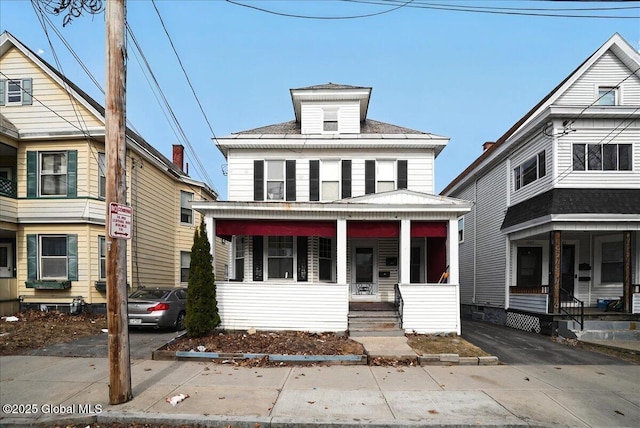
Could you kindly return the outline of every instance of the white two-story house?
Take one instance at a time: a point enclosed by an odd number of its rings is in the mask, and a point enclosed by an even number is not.
[[[193,207],[204,214],[213,248],[216,236],[231,240],[230,281],[217,281],[217,301],[224,329],[245,329],[327,331],[344,331],[348,329],[349,302],[399,302],[403,330],[421,332],[460,332],[458,285],[458,217],[471,209],[471,203],[434,195],[434,160],[448,142],[448,138],[367,119],[371,88],[330,83],[290,90],[295,120],[236,133],[216,141],[228,164],[228,201],[194,202]]]
[[[485,143],[485,151],[442,191],[442,195],[474,201],[473,210],[460,219],[461,298],[464,310],[491,321],[526,330],[551,332],[554,316],[579,307],[603,307],[602,301],[623,299],[622,311],[628,313],[640,313],[640,294],[636,284],[640,283],[640,55],[616,33],[494,143]]]

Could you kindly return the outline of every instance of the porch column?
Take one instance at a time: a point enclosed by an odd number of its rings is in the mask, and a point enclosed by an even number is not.
[[[447,236],[448,255],[449,275],[449,284],[459,285],[459,249],[457,233],[458,227],[458,218],[453,218],[449,220],[449,224]]]
[[[632,297],[631,274],[631,231],[624,231],[623,234],[623,298],[624,310],[627,314],[632,312]]]
[[[213,269],[215,274],[216,260],[216,236],[215,219],[211,216],[205,215],[205,225],[207,233],[207,237],[209,241],[211,254],[213,258]]]
[[[336,230],[336,245],[337,249],[336,262],[337,284],[347,284],[347,226],[346,219],[337,219]]]
[[[410,264],[411,242],[411,221],[408,219],[402,219],[400,223],[399,250],[399,275],[398,279],[400,284],[406,284],[410,283]]]
[[[551,296],[551,305],[552,313],[560,313],[560,299],[561,277],[561,262],[562,242],[561,231],[552,231],[550,234],[550,270],[552,277],[550,282],[551,288],[550,292]]]

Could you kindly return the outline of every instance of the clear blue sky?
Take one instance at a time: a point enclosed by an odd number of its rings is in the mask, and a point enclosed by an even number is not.
[[[613,11],[569,12],[537,12],[630,16],[634,19],[563,18],[462,12],[421,8],[428,2],[419,0],[392,12],[361,19],[304,19],[275,15],[221,1],[156,0],[157,7],[217,137],[294,118],[289,89],[330,82],[373,87],[368,118],[450,137],[450,143],[436,160],[436,189],[437,193],[481,153],[482,142],[495,140],[613,34],[618,31],[636,50],[640,47],[640,2],[471,1],[430,1],[434,3],[509,8],[562,8],[635,7]],[[193,154],[187,151],[191,177],[210,182],[225,199],[227,184],[220,167],[226,162],[211,141],[212,134],[192,94],[150,0],[128,0],[127,20],[187,137],[207,173],[198,172]],[[102,104],[104,98],[51,28],[47,27],[53,50],[30,0],[0,0],[0,30],[7,30],[50,63],[60,63],[62,72]],[[130,42],[127,84],[127,117],[133,128],[170,159],[172,143],[186,143],[173,129],[152,92]],[[84,15],[63,28],[61,16],[48,17],[97,79],[104,86],[104,13],[96,16]],[[240,1],[245,4],[288,14],[333,17],[370,14],[392,9],[398,2],[375,0],[375,4],[335,1]]]

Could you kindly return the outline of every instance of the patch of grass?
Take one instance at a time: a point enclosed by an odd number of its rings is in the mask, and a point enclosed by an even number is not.
[[[412,334],[407,336],[409,346],[420,355],[431,354],[457,354],[461,357],[467,357],[490,356],[490,355],[478,347],[468,342],[461,337],[454,334],[450,335],[426,335]]]

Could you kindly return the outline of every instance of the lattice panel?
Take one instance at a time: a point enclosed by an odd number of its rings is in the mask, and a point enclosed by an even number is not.
[[[506,325],[509,327],[521,330],[533,332],[540,334],[541,330],[540,319],[537,317],[529,315],[511,312],[507,312],[507,316]]]

